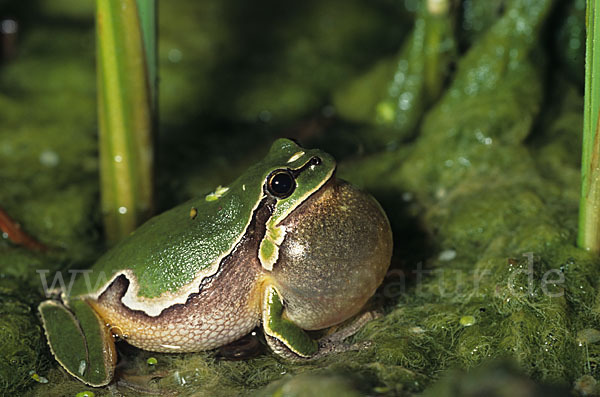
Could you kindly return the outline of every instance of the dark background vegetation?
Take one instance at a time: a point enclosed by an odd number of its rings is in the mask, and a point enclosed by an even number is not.
[[[160,127],[157,139],[157,192],[159,212],[230,181],[266,152],[275,137],[294,137],[307,147],[320,147],[339,159],[339,176],[372,192],[387,212],[394,231],[395,251],[390,274],[374,300],[386,316],[367,325],[354,339],[373,341],[372,348],[303,365],[284,362],[266,352],[246,361],[220,360],[214,352],[180,355],[161,355],[123,347],[124,374],[118,390],[129,395],[160,391],[194,395],[277,394],[368,395],[442,395],[545,393],[542,384],[568,389],[594,391],[599,372],[600,309],[596,299],[597,259],[573,246],[576,236],[583,93],[584,1],[468,0],[457,2],[444,21],[431,22],[415,0],[330,0],[295,2],[214,0],[159,2]],[[89,266],[104,250],[99,209],[95,72],[94,2],[77,0],[0,1],[0,18],[18,21],[17,35],[3,34],[0,73],[0,206],[52,251],[39,254],[0,238],[0,392],[30,395],[71,395],[87,389],[61,371],[49,356],[34,308],[43,297],[37,270],[57,271]],[[423,61],[432,54],[417,46],[419,37],[429,37],[447,27],[433,55],[443,66],[433,80],[440,88],[435,96],[428,88]],[[565,279],[542,288],[542,275],[555,268]],[[389,90],[395,86],[413,95],[407,103]],[[528,278],[528,252],[532,252],[533,285]],[[473,371],[470,376],[453,373],[437,383],[448,370]],[[159,360],[154,368],[145,363],[152,355]],[[37,383],[36,375],[50,381]]]

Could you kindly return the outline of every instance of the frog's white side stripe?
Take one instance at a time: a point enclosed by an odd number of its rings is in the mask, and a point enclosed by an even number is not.
[[[254,207],[242,233],[223,254],[214,260],[209,267],[197,273],[191,282],[183,286],[176,292],[165,291],[159,297],[149,298],[138,295],[139,289],[137,278],[133,272],[128,269],[116,272],[99,290],[84,296],[95,300],[113,283],[115,279],[122,275],[126,277],[130,283],[121,301],[124,306],[132,310],[139,310],[152,317],[158,317],[163,310],[176,304],[185,304],[190,295],[199,292],[202,281],[206,278],[216,274],[222,261],[244,237],[258,207],[265,197],[265,193],[261,190]],[[267,221],[267,227],[277,227],[296,207],[291,207],[277,215],[277,204],[273,212]],[[302,203],[310,196],[330,180],[335,170],[333,167],[320,184],[299,198],[298,202]],[[279,246],[285,239],[285,229],[282,234],[277,240],[278,243],[274,245],[275,253],[277,259]],[[264,268],[269,270],[273,267],[267,262],[263,262],[259,254],[259,260]],[[294,168],[299,169],[306,165],[310,160],[308,159]],[[68,297],[63,294],[63,300],[68,303]],[[301,155],[297,160],[303,157]]]
[[[277,203],[274,210],[274,211],[267,221],[267,236],[270,230],[277,230],[277,238],[272,241],[273,245],[273,252],[269,254],[263,253],[263,244],[261,244],[267,240],[265,239],[261,243],[258,256],[262,267],[266,270],[271,271],[279,256],[279,247],[285,238],[286,232],[285,228],[279,225],[282,221],[286,219],[288,215],[296,209],[296,207],[290,207],[279,214],[277,214]],[[307,192],[297,200],[302,204],[309,197],[321,188],[326,183],[330,180],[336,168],[333,168],[326,177],[322,179],[321,183],[313,189]]]
[[[132,310],[139,310],[152,317],[156,317],[160,315],[164,309],[177,304],[185,304],[190,295],[199,292],[202,281],[206,278],[216,274],[222,261],[238,244],[243,239],[259,205],[266,196],[262,191],[256,202],[257,203],[251,211],[252,215],[244,227],[244,231],[225,253],[216,258],[210,266],[197,273],[193,280],[189,283],[183,286],[175,293],[168,291],[163,292],[160,296],[152,298],[148,298],[138,295],[139,289],[137,278],[133,272],[129,269],[116,272],[113,277],[94,293],[84,296],[92,299],[97,300],[102,293],[113,283],[116,278],[123,275],[128,279],[130,283],[124,295],[121,300],[124,306]],[[63,295],[63,300],[67,301],[69,298]]]
[[[272,271],[273,265],[277,262],[279,255],[279,247],[284,240],[286,232],[285,226],[272,226],[270,222],[267,222],[265,235],[259,246],[259,259],[263,268],[269,271]]]

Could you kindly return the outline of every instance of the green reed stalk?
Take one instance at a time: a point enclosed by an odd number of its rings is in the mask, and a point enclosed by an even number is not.
[[[151,93],[153,110],[153,115],[156,116],[157,110],[157,86],[158,88],[157,73],[158,68],[157,59],[157,0],[137,0],[137,4],[142,31],[148,76],[149,85]]]
[[[585,82],[584,116],[582,164],[582,189],[580,205],[578,245],[583,248],[596,252],[600,252],[600,123],[599,115],[600,105],[600,5],[597,0],[587,0],[587,28],[586,51]]]
[[[97,62],[101,192],[101,205],[107,242],[113,244],[131,232],[138,225],[150,216],[153,208],[153,159],[154,155],[153,140],[156,80],[155,0],[138,0],[142,7],[138,7],[136,0],[97,0]]]

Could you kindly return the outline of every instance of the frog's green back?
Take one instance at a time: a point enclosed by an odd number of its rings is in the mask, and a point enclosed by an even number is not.
[[[215,273],[222,258],[234,247],[244,234],[254,212],[263,196],[263,182],[273,170],[284,167],[297,168],[304,164],[312,156],[324,157],[329,164],[323,170],[336,167],[333,159],[328,155],[317,150],[307,150],[286,139],[279,139],[273,145],[267,156],[260,162],[251,167],[228,187],[227,192],[219,189],[213,194],[188,201],[151,219],[99,259],[93,267],[88,280],[80,276],[74,285],[70,295],[88,295],[97,296],[119,274],[123,274],[130,279],[130,287],[137,298],[126,294],[124,301],[133,299],[161,305],[159,296],[177,296],[187,288],[197,291],[202,279]],[[145,310],[146,304],[136,308],[135,302],[129,307]],[[300,151],[306,153],[290,162]],[[193,207],[197,210],[194,217],[190,213]],[[132,282],[131,277],[136,277],[137,282]]]

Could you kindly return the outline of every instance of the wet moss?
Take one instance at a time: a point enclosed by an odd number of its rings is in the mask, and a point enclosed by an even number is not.
[[[508,396],[529,396],[533,397],[540,396],[563,396],[569,394],[568,388],[552,385],[541,385],[524,376],[519,369],[509,362],[500,362],[484,366],[468,373],[461,371],[453,371],[444,377],[441,381],[429,388],[422,395],[426,397],[433,396],[447,397],[452,396],[463,396],[467,397],[484,395],[493,397]]]
[[[575,247],[582,93],[550,63],[543,29],[556,2],[512,0],[482,10],[475,2],[466,2],[458,24],[461,55],[452,79],[428,112],[418,115],[414,140],[380,147],[389,134],[361,120],[359,127],[315,116],[316,122],[294,134],[335,154],[341,161],[338,175],[371,191],[386,209],[394,229],[395,253],[390,274],[376,296],[386,315],[367,324],[352,340],[373,342],[368,350],[345,353],[304,364],[285,362],[268,353],[244,361],[223,361],[212,352],[172,355],[145,352],[123,345],[119,347],[122,361],[116,386],[94,390],[95,396],[112,395],[115,387],[125,396],[166,390],[181,395],[301,395],[317,389],[320,393],[402,395],[454,391],[456,395],[496,390],[508,385],[531,391],[538,387],[531,381],[556,383],[567,389],[583,375],[600,378],[600,347],[592,330],[600,330],[600,296],[596,292],[599,275],[598,259]],[[379,61],[367,83],[355,83],[368,94],[346,106],[356,117],[366,117],[380,98],[373,92],[392,83],[383,77],[396,61],[393,54],[410,24],[392,30],[386,23],[406,17],[404,10],[384,15],[391,5],[381,1],[371,8],[357,1],[340,10],[346,23],[338,30],[332,26],[339,2],[310,2],[277,17],[225,2],[161,6],[162,129],[159,182],[162,208],[209,190],[237,175],[258,156],[282,125],[292,129],[305,114],[319,113],[349,80]],[[0,70],[2,128],[0,132],[0,203],[23,227],[59,253],[35,254],[0,240],[0,274],[15,285],[5,290],[0,276],[0,313],[0,331],[8,343],[0,345],[1,357],[14,357],[19,365],[0,364],[0,379],[9,379],[10,389],[40,396],[69,396],[88,389],[64,373],[54,362],[43,366],[48,353],[31,307],[43,297],[37,269],[59,270],[87,265],[102,252],[97,209],[92,18],[79,8],[70,13],[64,26],[55,23],[61,4],[39,10],[50,21],[22,34],[23,57]],[[239,23],[252,15],[270,28],[242,38],[256,27]],[[509,359],[517,369],[498,367],[477,368],[494,359]],[[396,35],[371,52],[356,56],[356,50]],[[471,374],[454,373],[436,386],[430,385],[455,366]],[[38,385],[28,374],[33,368],[50,382]],[[35,295],[22,298],[16,290],[27,287]],[[147,360],[151,355],[158,363],[149,367]],[[211,114],[208,122],[196,114]]]
[[[10,276],[20,280],[24,283],[28,282],[32,285],[37,285],[38,279],[36,272],[39,269],[44,269],[46,266],[43,254],[35,253],[25,249],[17,249],[7,242],[0,242],[0,268],[2,269],[1,276]]]
[[[514,9],[509,7],[502,18],[491,27],[460,61],[456,77],[443,98],[426,117],[420,135],[408,157],[394,166],[376,165],[378,172],[371,168],[371,160],[359,162],[360,174],[390,175],[387,180],[408,191],[420,202],[423,223],[441,251],[452,250],[454,259],[444,260],[433,256],[423,274],[424,280],[408,290],[417,296],[402,296],[395,309],[384,318],[380,334],[366,326],[363,337],[379,341],[378,361],[398,364],[412,370],[433,374],[452,366],[471,368],[493,358],[509,357],[517,362],[522,370],[537,379],[566,384],[579,375],[586,360],[576,342],[576,331],[592,321],[597,271],[596,259],[574,247],[574,223],[565,219],[575,216],[578,183],[573,179],[578,165],[566,153],[569,149],[553,141],[545,141],[542,159],[551,170],[538,168],[540,158],[531,156],[540,149],[523,145],[536,122],[543,102],[541,77],[531,64],[533,40],[521,40],[504,64],[494,56],[493,65],[487,66],[486,53],[503,50],[495,35],[506,37],[508,27],[516,22]],[[566,141],[578,135],[580,122],[575,113],[563,106],[562,111],[547,118],[549,130],[537,131],[537,137],[557,137],[557,127]],[[538,31],[551,6],[550,2],[530,15],[535,20],[529,32]],[[469,326],[461,325],[462,316],[473,316]],[[409,343],[405,340],[408,330],[418,330]],[[517,63],[510,60],[512,55],[521,59]],[[560,151],[558,156],[550,155],[551,150]],[[379,337],[389,331],[383,342]],[[401,315],[401,322],[391,320]],[[344,171],[352,175],[353,167]],[[511,7],[521,7],[517,1]]]
[[[346,377],[338,377],[334,375],[299,375],[294,377],[285,377],[278,381],[271,384],[268,388],[257,394],[257,396],[262,396],[283,395],[293,397],[307,397],[317,395],[328,397],[332,397],[342,395],[350,397],[357,397],[362,395],[359,391],[354,388]]]
[[[47,362],[43,347],[44,342],[40,326],[32,308],[37,295],[28,292],[23,283],[17,279],[0,275],[0,390],[6,395],[19,392],[29,387],[35,382],[33,374],[45,373]]]

